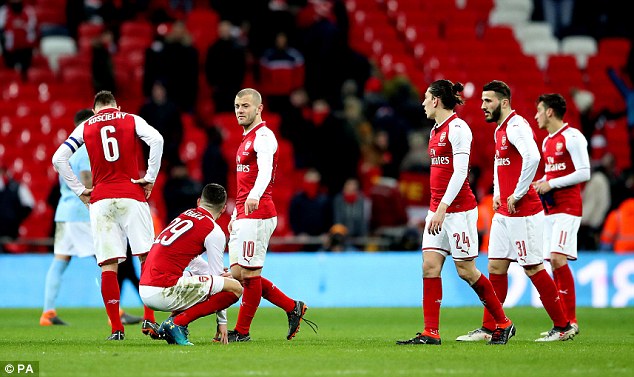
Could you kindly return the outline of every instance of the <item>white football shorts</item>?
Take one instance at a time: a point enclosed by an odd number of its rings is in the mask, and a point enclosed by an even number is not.
[[[247,268],[251,268],[255,269],[263,267],[270,239],[277,225],[277,217],[265,219],[236,219],[232,224],[232,229],[228,243],[230,266],[237,265]]]
[[[203,275],[196,275],[194,276],[182,276],[173,287],[169,287],[139,286],[139,293],[143,303],[151,309],[165,312],[180,311],[187,309],[207,299],[207,297],[218,293],[222,291],[224,287],[224,278],[219,276]]]
[[[436,252],[442,254],[446,257],[450,254],[454,260],[472,259],[478,256],[478,237],[477,228],[478,210],[475,208],[464,212],[447,213],[443,222],[441,233],[434,235],[428,233],[427,226],[435,212],[429,211],[426,217],[426,224],[422,239],[422,252]]]
[[[543,244],[544,260],[550,260],[551,253],[557,253],[566,255],[569,260],[577,260],[577,236],[580,225],[581,217],[563,213],[558,213],[545,216]]]
[[[493,216],[490,234],[489,248],[488,255],[489,259],[504,259],[516,261],[522,266],[530,266],[537,265],[543,262],[543,254],[542,250],[543,242],[543,232],[544,214],[543,211],[534,215],[523,217],[510,217],[496,213]]]
[[[77,257],[85,257],[95,255],[94,244],[90,222],[56,222],[55,225],[54,250],[54,255],[63,255]]]
[[[118,260],[119,264],[126,259],[127,243],[129,243],[133,255],[142,255],[148,253],[153,243],[154,231],[152,219],[148,203],[126,198],[116,198],[112,199],[102,199],[90,205],[90,217],[97,261],[100,266],[107,261]]]

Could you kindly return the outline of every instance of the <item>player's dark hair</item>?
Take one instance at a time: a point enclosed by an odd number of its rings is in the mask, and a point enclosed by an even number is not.
[[[113,94],[109,91],[104,90],[97,93],[94,98],[93,109],[98,108],[96,107],[111,106],[115,106],[117,105],[116,100]]]
[[[557,118],[561,120],[564,116],[566,112],[567,108],[566,102],[563,96],[557,93],[549,93],[547,94],[543,94],[538,97],[537,104],[542,103],[546,109],[551,108]]]
[[[507,99],[511,102],[511,90],[509,86],[505,82],[498,80],[493,80],[483,86],[483,91],[494,91],[499,99]]]
[[[79,124],[93,116],[94,115],[93,110],[85,108],[87,109],[82,109],[76,112],[74,116],[74,122],[75,126],[78,126]]]
[[[464,86],[460,82],[452,83],[450,80],[442,79],[434,82],[429,86],[429,92],[435,97],[440,98],[442,102],[445,109],[453,110],[457,105],[462,105],[464,102],[460,94],[464,90]]]
[[[202,191],[201,198],[201,204],[210,207],[214,211],[221,211],[223,208],[227,200],[227,195],[226,191],[224,187],[218,184],[214,183],[210,183],[205,186]]]

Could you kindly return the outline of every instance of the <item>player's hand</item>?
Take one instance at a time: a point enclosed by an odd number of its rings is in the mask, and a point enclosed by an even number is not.
[[[91,194],[93,190],[91,187],[91,189],[85,188],[81,194],[79,196],[80,199],[87,207],[90,202]]]
[[[436,235],[440,233],[442,229],[442,224],[445,218],[446,208],[447,206],[443,203],[441,203],[432,217],[427,228],[429,234]]]
[[[497,211],[501,205],[501,201],[499,196],[497,196],[493,198],[493,204],[492,206],[494,211],[497,212]]]
[[[221,275],[221,277],[232,278],[232,274],[231,273],[227,267],[224,267],[224,271]]]
[[[245,211],[245,215],[249,215],[258,209],[259,203],[259,199],[248,198],[246,199],[244,207]]]
[[[534,188],[537,192],[539,194],[544,194],[548,192],[552,189],[548,181],[540,181],[534,183]]]
[[[232,231],[232,227],[233,229],[232,225],[234,221],[233,217],[229,222],[227,228],[228,232],[231,233]]]
[[[142,186],[145,192],[145,198],[149,200],[154,184],[145,180],[145,178],[141,178],[137,180],[133,179],[131,179],[132,184],[133,183],[138,184]]]
[[[515,205],[517,203],[517,199],[515,199],[514,195],[510,195],[507,199],[507,206],[509,214],[513,214],[516,212]]]
[[[224,344],[228,344],[228,338],[227,325],[225,324],[218,324],[217,327],[217,331],[215,336],[213,339],[214,342],[218,342]]]

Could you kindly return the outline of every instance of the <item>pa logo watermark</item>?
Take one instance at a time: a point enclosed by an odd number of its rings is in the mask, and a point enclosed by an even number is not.
[[[0,361],[0,376],[39,376],[39,361]]]

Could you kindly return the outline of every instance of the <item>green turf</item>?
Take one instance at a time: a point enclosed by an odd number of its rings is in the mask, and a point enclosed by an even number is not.
[[[507,313],[516,323],[519,333],[505,346],[489,346],[483,343],[457,343],[455,337],[477,327],[482,311],[478,308],[443,308],[441,316],[442,346],[396,346],[394,340],[409,338],[421,330],[422,316],[420,308],[400,308],[310,309],[306,316],[319,324],[319,331],[316,335],[304,324],[301,331],[293,341],[286,341],[286,316],[280,309],[260,308],[251,329],[252,342],[224,345],[210,343],[215,325],[211,318],[205,318],[190,324],[190,339],[196,346],[188,347],[168,345],[163,341],[153,341],[141,334],[140,325],[126,326],[126,340],[122,342],[108,342],[104,340],[109,334],[104,311],[100,309],[61,309],[57,312],[71,326],[39,327],[38,322],[40,311],[35,309],[0,309],[0,361],[39,361],[39,376],[135,376],[173,377],[196,376],[489,376],[634,376],[634,308],[618,309],[580,309],[578,315],[582,333],[571,342],[534,343],[540,332],[549,329],[550,324],[544,309],[526,308],[508,308]],[[233,307],[229,312],[230,324],[235,320],[237,311]],[[141,314],[141,309],[130,309],[131,314]],[[166,315],[160,312],[157,319],[162,320]],[[0,370],[0,376],[8,375]]]

